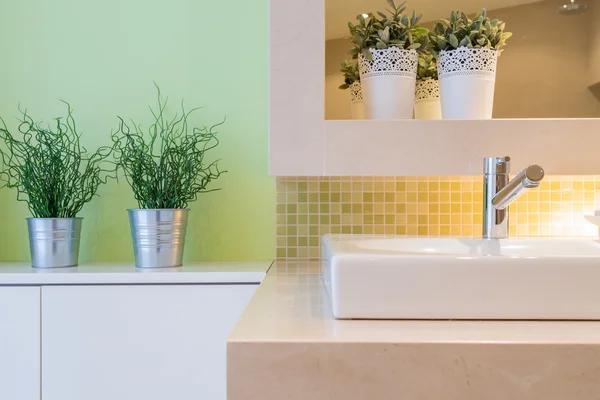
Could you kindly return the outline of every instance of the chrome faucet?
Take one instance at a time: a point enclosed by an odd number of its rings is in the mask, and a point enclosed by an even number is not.
[[[544,178],[544,170],[538,165],[531,165],[522,171],[509,182],[510,162],[510,157],[491,157],[489,158],[484,158],[483,217],[483,239],[499,239],[508,237],[508,223],[509,217],[508,206],[522,194],[529,189],[539,187],[539,182]]]

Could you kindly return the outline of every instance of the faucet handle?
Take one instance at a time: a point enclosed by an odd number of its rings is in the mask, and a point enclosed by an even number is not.
[[[510,171],[510,159],[509,155],[504,157],[490,157],[484,158],[484,174],[508,174]]]
[[[536,164],[532,164],[524,170],[524,183],[525,187],[531,188],[539,186],[539,182],[544,178],[545,173],[542,167]]]

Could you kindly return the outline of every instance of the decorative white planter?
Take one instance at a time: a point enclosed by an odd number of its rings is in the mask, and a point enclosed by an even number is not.
[[[439,81],[434,79],[426,79],[428,80],[417,81],[415,93],[415,104],[414,109],[415,119],[441,119],[442,115],[440,98]]]
[[[443,119],[492,119],[495,80],[497,61],[497,51],[488,49],[474,49],[462,47],[455,50],[440,52],[438,68]]]
[[[354,82],[350,85],[350,89],[351,111],[352,119],[364,119],[364,107],[362,89],[360,82]]]
[[[359,54],[359,66],[364,102],[364,113],[366,119],[411,119],[413,111],[418,55],[415,50],[406,50],[393,47],[384,50],[369,49],[373,56],[373,60],[368,60]]]

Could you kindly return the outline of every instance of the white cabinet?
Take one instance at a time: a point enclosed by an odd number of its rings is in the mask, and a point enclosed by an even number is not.
[[[40,287],[0,287],[0,399],[13,400],[40,400]]]
[[[108,285],[86,286],[47,286],[42,288],[42,395],[44,400],[123,400],[140,399],[149,400],[226,399],[226,338],[259,285],[225,285]]]

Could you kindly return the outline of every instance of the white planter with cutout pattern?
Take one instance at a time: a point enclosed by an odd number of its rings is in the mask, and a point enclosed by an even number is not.
[[[364,106],[362,90],[361,84],[359,81],[355,81],[349,86],[350,91],[351,111],[352,119],[357,120],[365,119],[364,114]]]
[[[439,81],[435,79],[417,80],[415,92],[415,100],[414,113],[415,119],[442,119],[441,103],[440,98]]]
[[[369,49],[373,56],[373,60],[368,60],[360,53],[359,58],[359,69],[360,73],[364,106],[365,119],[412,119],[413,112],[418,55],[415,50],[407,50],[394,47],[382,50],[374,49]]]
[[[455,50],[439,52],[438,69],[443,119],[492,119],[495,82],[498,52],[490,49],[477,49],[462,47]]]

